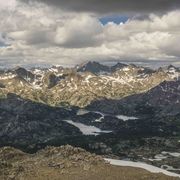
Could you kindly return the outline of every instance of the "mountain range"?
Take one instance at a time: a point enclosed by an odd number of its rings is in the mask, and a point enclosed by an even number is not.
[[[158,85],[164,81],[173,81],[178,78],[180,73],[180,69],[173,66],[162,68],[155,70],[149,68],[141,67],[132,64],[128,65],[119,63],[113,66],[107,66],[100,64],[96,62],[88,62],[88,63],[77,66],[73,68],[64,68],[60,66],[54,66],[50,68],[34,68],[27,70],[21,67],[16,67],[16,68],[0,72],[0,96],[5,96],[9,93],[14,93],[26,99],[32,100],[38,102],[44,103],[52,106],[71,105],[80,107],[84,107],[90,104],[92,101],[106,98],[109,99],[118,99],[129,96],[135,94],[139,94],[147,91],[153,88]]]
[[[131,64],[130,65],[119,63],[113,66],[108,66],[100,64],[96,62],[88,62],[88,63],[76,66],[72,68],[64,68],[60,66],[54,66],[50,68],[35,68],[27,69],[20,67],[0,71],[0,146],[12,146],[27,152],[34,153],[48,145],[57,146],[68,144],[75,146],[81,147],[89,151],[109,157],[124,158],[137,161],[141,161],[161,167],[167,164],[171,171],[179,173],[180,163],[180,145],[179,141],[180,133],[180,82],[179,78],[180,72],[179,68],[171,66],[156,69],[152,69]],[[171,155],[173,151],[176,156]],[[166,155],[162,154],[166,151]]]

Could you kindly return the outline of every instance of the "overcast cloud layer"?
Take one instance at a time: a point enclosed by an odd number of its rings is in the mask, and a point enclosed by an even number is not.
[[[154,62],[161,61],[172,62],[179,65],[180,55],[180,50],[179,46],[180,38],[180,20],[179,0],[163,0],[145,1],[137,0],[107,1],[93,0],[75,0],[57,1],[59,0],[43,1],[46,3],[41,3],[37,0],[30,3],[25,3],[15,0],[0,0],[0,66],[12,65],[41,64],[58,64],[73,65],[91,60],[104,61],[111,61],[118,60],[127,61]],[[116,24],[112,22],[102,25],[98,18],[114,12],[120,14],[126,12],[131,18],[125,23]]]
[[[140,13],[165,12],[171,10],[173,10],[180,7],[180,3],[179,0],[22,0],[20,1],[28,2],[33,1],[47,3],[45,4],[51,5],[58,6],[63,9],[79,12],[79,11],[84,12],[106,13],[116,13],[114,12],[121,13]]]

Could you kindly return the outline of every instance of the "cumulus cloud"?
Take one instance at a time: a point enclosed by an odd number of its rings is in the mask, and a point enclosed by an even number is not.
[[[90,16],[84,15],[78,15],[78,16],[66,21],[62,26],[58,27],[57,28],[55,36],[55,43],[58,45],[71,48],[83,48],[92,46],[96,46],[101,45],[101,44],[103,40],[103,28],[99,21],[97,19]]]
[[[16,5],[16,0],[10,0],[6,1],[0,1],[0,9],[14,9]]]
[[[133,13],[140,13],[159,12],[163,12],[180,8],[180,4],[179,0],[148,0],[150,1],[144,0],[64,0],[21,0],[19,1],[29,2],[33,1],[46,3],[46,4],[55,6],[59,6],[61,8],[68,10],[79,12],[86,12],[105,13]]]
[[[121,60],[124,61],[132,61],[136,60],[149,62],[156,61],[167,61],[178,62],[180,57],[180,51],[177,45],[180,39],[180,11],[176,10],[159,15],[152,13],[142,18],[130,18],[127,22],[118,24],[110,22],[103,26],[99,20],[99,16],[94,14],[81,12],[80,13],[65,11],[59,8],[36,2],[30,4],[18,3],[16,1],[16,7],[10,10],[2,9],[0,12],[0,18],[4,20],[0,22],[0,63],[9,64],[48,64],[65,64],[74,65],[88,60],[107,61]]]

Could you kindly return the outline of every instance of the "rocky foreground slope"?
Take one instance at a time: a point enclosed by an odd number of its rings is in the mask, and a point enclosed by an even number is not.
[[[100,180],[141,180],[175,180],[179,178],[162,175],[164,174],[153,174],[144,170],[136,168],[125,167],[121,167],[113,166],[104,161],[102,157],[91,154],[82,149],[78,148],[74,148],[67,145],[68,146],[57,147],[59,148],[52,147],[48,147],[40,151],[35,154],[26,154],[19,150],[9,147],[5,147],[0,149],[0,179],[3,180],[26,180],[62,180]]]

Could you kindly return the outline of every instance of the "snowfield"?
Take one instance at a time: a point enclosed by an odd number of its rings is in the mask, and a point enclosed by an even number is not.
[[[180,153],[176,152],[169,152],[163,151],[162,154],[165,155],[169,155],[175,157],[180,157]]]
[[[113,131],[104,131],[94,126],[88,126],[81,123],[75,122],[74,122],[71,120],[65,120],[65,122],[66,122],[78,128],[79,128],[80,131],[85,135],[94,135],[96,136],[102,133],[109,133]]]
[[[122,160],[109,159],[105,158],[106,162],[107,160],[111,165],[122,166],[132,167],[145,169],[146,170],[152,173],[162,173],[168,176],[176,177],[180,177],[180,174],[173,173],[168,171],[154,166],[139,162],[135,162]]]
[[[119,119],[120,119],[124,121],[133,120],[137,120],[139,118],[135,117],[131,117],[123,115],[119,115],[115,116]]]
[[[111,114],[105,114],[101,112],[97,111],[89,111],[85,109],[80,109],[77,111],[77,115],[79,116],[87,114],[91,112],[93,113],[100,114],[102,117],[100,119],[94,120],[97,122],[101,122],[104,117],[109,115]],[[139,119],[139,118],[131,116],[121,115],[116,115],[115,117],[121,120],[126,121],[131,120],[135,120]]]

